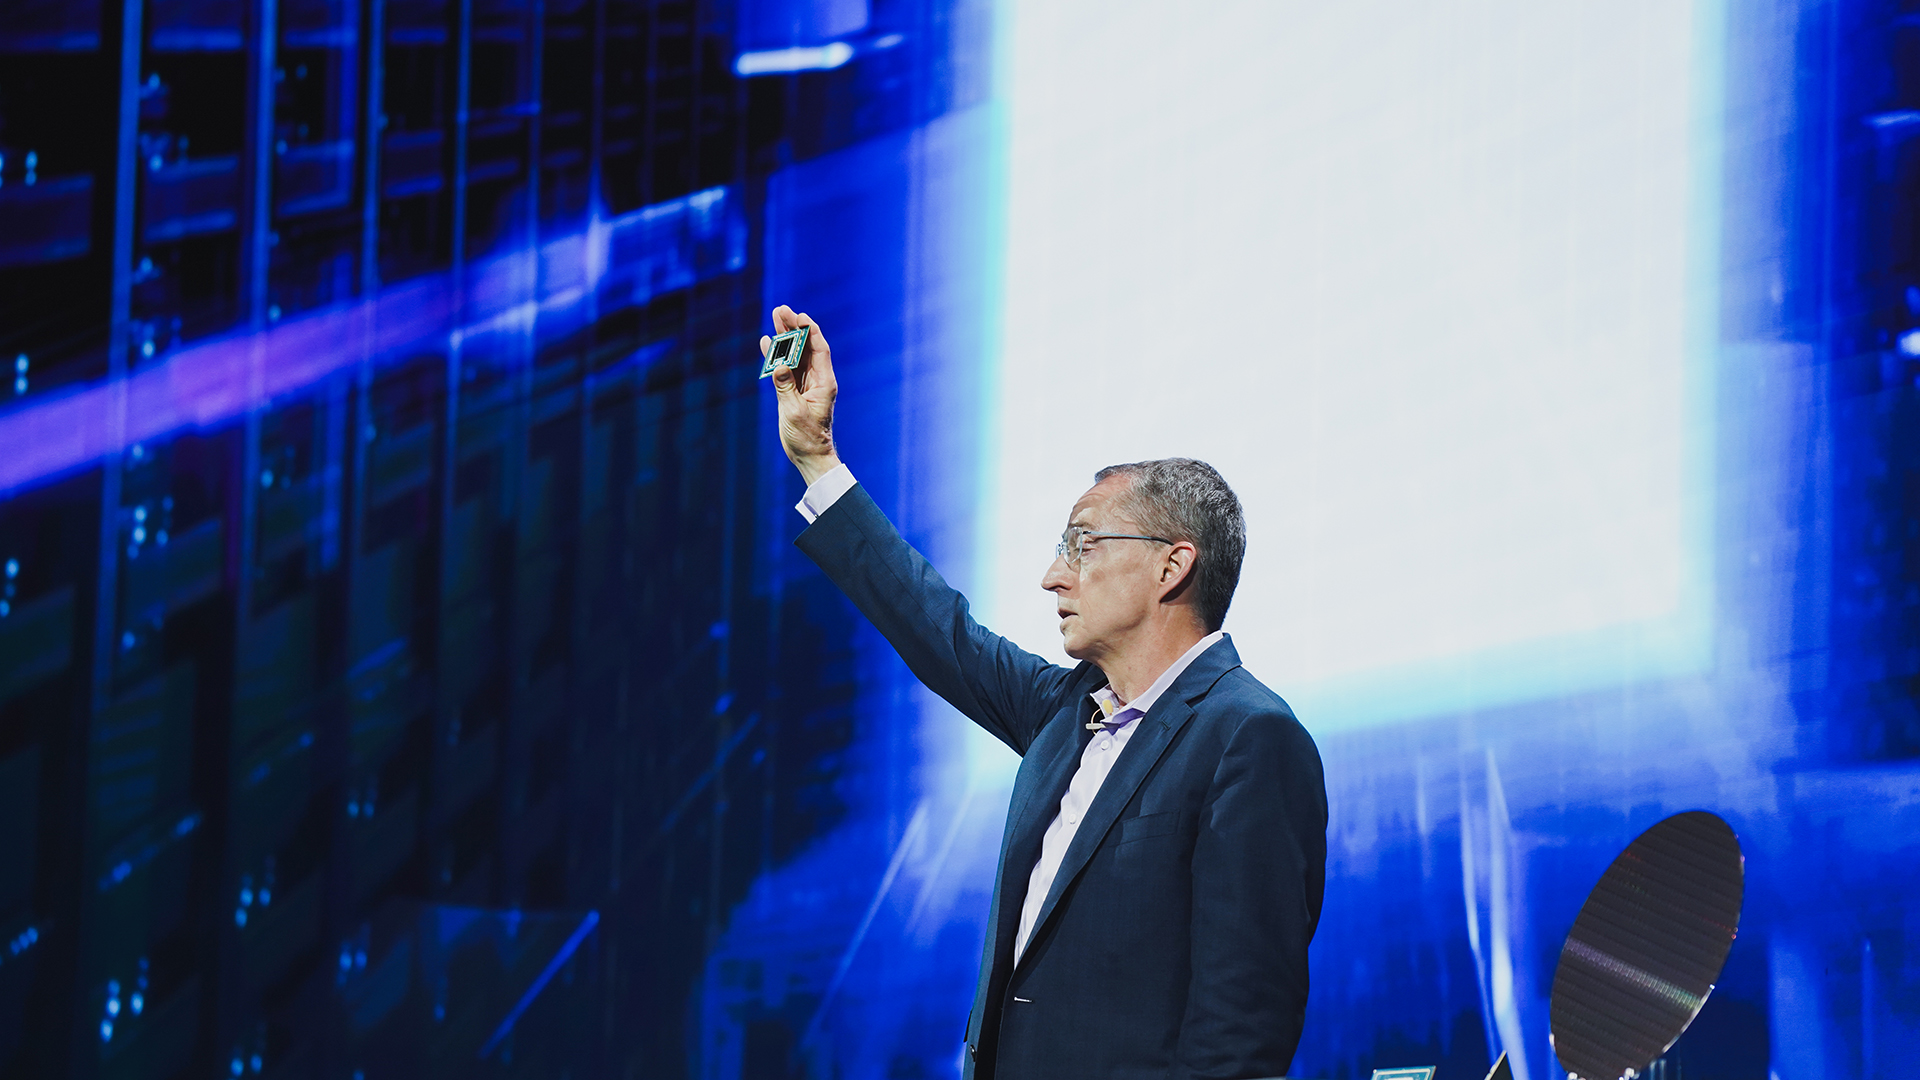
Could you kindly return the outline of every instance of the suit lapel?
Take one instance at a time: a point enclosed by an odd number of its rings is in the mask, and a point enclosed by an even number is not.
[[[1019,803],[1012,811],[1012,836],[1015,850],[1022,852],[1031,845],[1036,859],[1041,838],[1070,782],[1086,745],[1093,734],[1079,721],[1078,710],[1091,715],[1094,706],[1083,696],[1064,711],[1049,727],[1048,735],[1058,730],[1062,731],[1057,747],[1047,747],[1049,756]],[[1084,702],[1086,709],[1078,709]]]
[[[1076,719],[1084,701],[1089,715],[1093,707],[1078,679],[1066,705],[1043,727],[1024,757],[1021,773],[1016,782],[1003,835],[1001,857],[993,894],[989,928],[968,1029],[969,1048],[977,1050],[985,1044],[992,1051],[1005,981],[1011,973],[1012,949],[1030,875],[1038,857],[1044,830],[1053,818],[1046,808],[1056,806],[1070,781],[1084,744],[1091,736]],[[975,1064],[970,1054],[965,1075],[972,1077]]]
[[[1194,716],[1192,702],[1203,697],[1226,672],[1239,665],[1237,652],[1228,639],[1223,639],[1197,658],[1140,720],[1139,725],[1109,772],[1067,850],[1031,932],[1036,939],[1052,915],[1064,891],[1082,871],[1124,809],[1180,731]],[[1040,824],[1042,830],[1053,818],[1048,814]],[[1054,800],[1057,813],[1058,793]]]
[[[1064,720],[1057,716],[1040,741],[1047,742],[1045,736],[1059,730],[1058,741],[1043,751],[1048,757],[1010,816],[1008,845],[1001,873],[1001,900],[997,913],[996,944],[1010,956],[1031,872],[1039,857],[1044,833],[1058,812],[1059,803],[1071,781],[1086,744],[1093,734],[1077,721],[1082,703],[1090,716],[1093,706],[1083,695],[1066,707]]]

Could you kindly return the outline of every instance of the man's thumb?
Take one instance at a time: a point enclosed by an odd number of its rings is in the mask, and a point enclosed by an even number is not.
[[[794,370],[784,365],[777,365],[771,377],[777,390],[787,390],[793,387],[795,379]]]

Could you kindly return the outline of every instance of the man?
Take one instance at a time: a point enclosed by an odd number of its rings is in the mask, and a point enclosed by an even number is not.
[[[1285,702],[1245,671],[1220,627],[1239,576],[1245,530],[1237,498],[1211,467],[1185,458],[1109,467],[1074,506],[1041,588],[1054,594],[1071,670],[1050,664],[974,623],[967,604],[893,528],[837,456],[831,435],[836,385],[827,341],[817,325],[783,305],[772,313],[778,331],[811,326],[801,371],[774,372],[782,446],[809,486],[798,508],[810,523],[796,542],[884,634],[923,683],[1022,755],[1007,821],[983,960],[967,1034],[967,1075],[978,1080],[1277,1077],[1286,1071],[1300,1037],[1308,988],[1307,950],[1322,905],[1327,805],[1318,751]]]

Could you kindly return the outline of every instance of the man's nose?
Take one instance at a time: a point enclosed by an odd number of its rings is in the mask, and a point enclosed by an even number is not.
[[[1063,592],[1071,588],[1077,582],[1077,576],[1067,564],[1065,556],[1058,554],[1040,582],[1044,591]]]

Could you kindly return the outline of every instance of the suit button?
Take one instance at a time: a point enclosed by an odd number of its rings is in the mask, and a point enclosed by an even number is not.
[[[976,1059],[976,1050],[974,1045],[968,1042],[967,1047],[970,1061]]]

